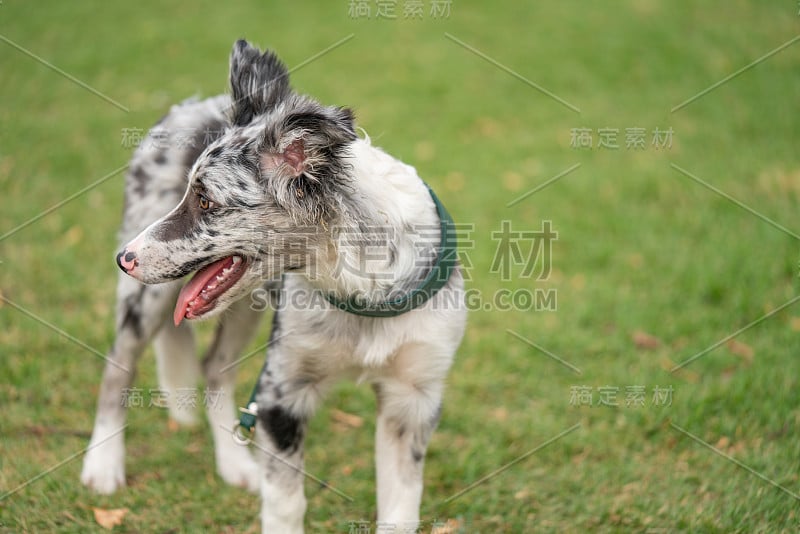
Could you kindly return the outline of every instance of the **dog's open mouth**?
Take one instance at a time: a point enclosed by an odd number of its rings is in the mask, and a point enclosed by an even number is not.
[[[241,256],[231,256],[215,262],[200,269],[182,289],[179,294],[173,316],[175,326],[179,325],[183,318],[192,319],[198,318],[212,310],[216,305],[218,298],[233,286],[245,274],[247,263]]]

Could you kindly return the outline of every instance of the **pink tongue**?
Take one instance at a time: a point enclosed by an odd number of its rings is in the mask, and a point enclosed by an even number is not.
[[[197,297],[209,281],[230,264],[232,264],[232,257],[228,257],[213,263],[199,270],[185,286],[181,290],[179,294],[173,316],[174,323],[177,327],[185,317],[187,305]]]

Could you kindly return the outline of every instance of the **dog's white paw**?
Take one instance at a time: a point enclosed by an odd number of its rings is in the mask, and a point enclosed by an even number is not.
[[[81,476],[81,481],[84,485],[101,494],[111,494],[125,485],[124,448],[121,452],[118,448],[102,446],[90,449],[85,456]]]
[[[260,466],[253,458],[249,450],[246,446],[232,444],[232,447],[227,447],[217,455],[217,470],[222,479],[228,484],[234,486],[244,488],[253,493],[257,493],[259,488],[260,470]]]
[[[307,501],[304,495],[302,482],[293,490],[288,491],[284,484],[271,483],[265,476],[261,484],[261,514],[262,532],[279,532],[289,534],[303,534],[303,520],[307,506]]]
[[[200,420],[195,412],[191,410],[179,409],[170,409],[169,414],[170,423],[169,424],[172,430],[173,426],[178,427],[196,427]]]

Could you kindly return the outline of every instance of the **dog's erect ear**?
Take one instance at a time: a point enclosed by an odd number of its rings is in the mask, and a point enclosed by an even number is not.
[[[263,53],[243,40],[239,40],[234,45],[230,60],[230,82],[233,101],[231,119],[232,124],[240,126],[248,124],[253,118],[274,108],[279,102],[287,97],[291,91],[286,67],[271,50]]]
[[[356,138],[353,114],[349,108],[324,107],[306,100],[267,130],[259,149],[261,172],[267,186],[280,204],[292,214],[296,220],[309,224],[331,220],[336,210],[337,188],[341,187],[347,176],[346,148]]]

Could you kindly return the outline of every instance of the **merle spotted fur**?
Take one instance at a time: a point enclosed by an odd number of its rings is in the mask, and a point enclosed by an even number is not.
[[[323,105],[290,89],[288,71],[276,56],[238,40],[230,59],[231,95],[176,105],[153,129],[134,154],[126,182],[124,215],[117,262],[122,271],[118,284],[116,335],[103,376],[94,430],[81,475],[82,482],[101,493],[112,493],[125,485],[125,391],[132,387],[137,360],[151,340],[155,344],[160,388],[166,392],[170,416],[182,424],[194,423],[194,415],[178,402],[177,391],[196,387],[202,374],[208,387],[221,393],[218,404],[206,406],[214,440],[217,471],[226,482],[261,492],[261,525],[265,532],[302,533],[306,501],[303,491],[303,450],[307,424],[328,390],[341,378],[354,377],[373,386],[378,400],[375,447],[378,519],[383,528],[415,529],[419,521],[425,450],[441,415],[444,382],[465,327],[463,279],[458,269],[435,296],[412,311],[391,318],[362,317],[337,309],[324,298],[298,298],[330,294],[340,299],[367,294],[366,301],[383,301],[414,288],[433,267],[440,223],[431,195],[415,170],[356,136],[353,112],[346,108]],[[256,444],[252,450],[233,441],[235,370],[243,350],[261,322],[254,295],[266,285],[278,297],[267,364],[258,380]],[[190,320],[219,317],[216,335],[200,366],[196,360]],[[181,291],[181,277],[199,269],[193,280]],[[373,263],[355,272],[342,266],[362,264],[368,257]],[[345,443],[330,439],[326,446],[345,447]],[[358,482],[341,480],[343,486]]]

